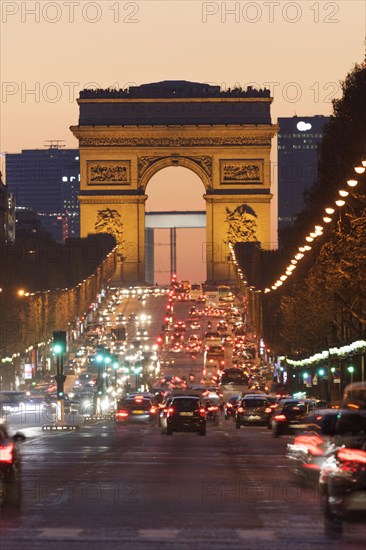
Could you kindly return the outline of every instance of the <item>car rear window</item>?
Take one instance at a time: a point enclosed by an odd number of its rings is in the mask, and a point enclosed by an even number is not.
[[[118,408],[122,409],[133,410],[137,409],[144,410],[149,410],[151,407],[151,402],[148,400],[132,400],[130,401],[123,401],[119,402],[118,407]]]
[[[177,399],[173,400],[172,404],[175,409],[179,411],[192,410],[197,410],[199,407],[199,399],[184,398],[182,399]]]
[[[257,399],[244,399],[243,402],[242,401],[244,407],[248,408],[252,407],[256,407],[267,406],[267,400],[258,398],[260,399],[255,398]]]
[[[303,403],[290,403],[285,405],[284,404],[283,411],[286,412],[302,413],[306,413],[307,411],[307,406]]]

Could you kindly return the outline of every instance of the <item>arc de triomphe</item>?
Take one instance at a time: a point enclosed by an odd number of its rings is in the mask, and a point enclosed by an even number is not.
[[[79,141],[80,155],[80,196],[81,236],[101,231],[114,233],[118,241],[119,259],[115,282],[143,282],[145,277],[145,216],[146,186],[153,175],[166,166],[183,166],[195,172],[201,179],[205,187],[206,215],[206,243],[207,281],[223,282],[229,279],[228,242],[258,240],[264,249],[270,247],[270,203],[271,199],[270,164],[271,139],[277,134],[277,126],[271,124],[270,107],[272,99],[268,90],[240,89],[221,91],[219,86],[183,81],[166,81],[132,87],[126,90],[82,90],[77,101],[80,108],[79,124],[70,128]]]

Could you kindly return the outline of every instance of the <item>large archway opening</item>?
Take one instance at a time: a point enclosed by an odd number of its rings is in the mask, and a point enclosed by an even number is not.
[[[187,168],[179,166],[170,166],[162,169],[151,177],[146,188],[147,200],[145,206],[146,213],[159,212],[181,212],[206,211],[206,205],[203,196],[205,192],[204,184],[197,174]],[[206,280],[206,227],[199,228],[177,228],[175,232],[176,236],[176,263],[178,279],[199,282]],[[147,261],[147,274],[150,270],[149,282],[161,284],[169,284],[171,272],[171,232],[169,228],[163,229],[154,229],[153,259],[154,267],[154,275],[151,281],[151,267],[152,249],[151,233],[145,244],[145,257],[150,258],[150,268]]]

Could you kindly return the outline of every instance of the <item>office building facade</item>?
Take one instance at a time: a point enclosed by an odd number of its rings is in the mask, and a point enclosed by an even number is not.
[[[293,223],[298,215],[304,208],[304,192],[311,187],[317,178],[318,156],[318,148],[323,136],[323,128],[330,118],[320,115],[309,117],[291,117],[278,119],[279,130],[278,137],[278,229],[280,230]]]
[[[62,242],[69,237],[78,237],[80,233],[80,223],[78,195],[80,184],[80,166],[78,149],[63,149],[56,146],[45,149],[25,150],[18,154],[6,154],[6,178],[9,191],[14,195],[17,207],[31,208],[38,214],[46,231],[50,232],[57,241]]]

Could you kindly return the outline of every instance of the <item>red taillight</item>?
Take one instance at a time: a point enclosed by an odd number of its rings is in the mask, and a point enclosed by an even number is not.
[[[206,415],[206,411],[205,408],[201,407],[199,410],[199,412],[200,416],[204,416]]]
[[[120,410],[116,412],[116,416],[121,417],[126,417],[128,416],[128,412],[126,411]]]
[[[0,463],[12,463],[13,459],[13,453],[14,445],[12,442],[11,444],[3,447],[0,447]]]
[[[157,412],[155,407],[153,405],[150,409],[150,413],[153,414],[155,414]]]
[[[286,421],[286,416],[282,414],[278,414],[273,417],[275,421],[279,422],[284,421]]]
[[[244,412],[245,409],[242,407],[238,407],[237,411],[240,413]]]
[[[314,456],[321,456],[324,454],[320,446],[324,443],[321,437],[317,435],[308,435],[300,435],[295,437],[294,444],[296,445],[305,447],[310,454]]]
[[[174,409],[173,407],[169,407],[167,410],[167,412],[168,416],[172,414],[173,414],[174,410]]]
[[[229,408],[232,408],[234,406],[230,403],[228,403],[225,405]]]
[[[271,413],[272,411],[271,407],[266,407],[265,411],[263,412],[267,413]]]
[[[366,452],[362,450],[346,448],[343,448],[338,451],[338,457],[340,460],[347,461],[358,462],[364,464],[366,464]]]
[[[216,406],[210,406],[209,408],[208,406],[208,411],[212,412],[213,411],[217,411],[218,409],[218,407]]]

